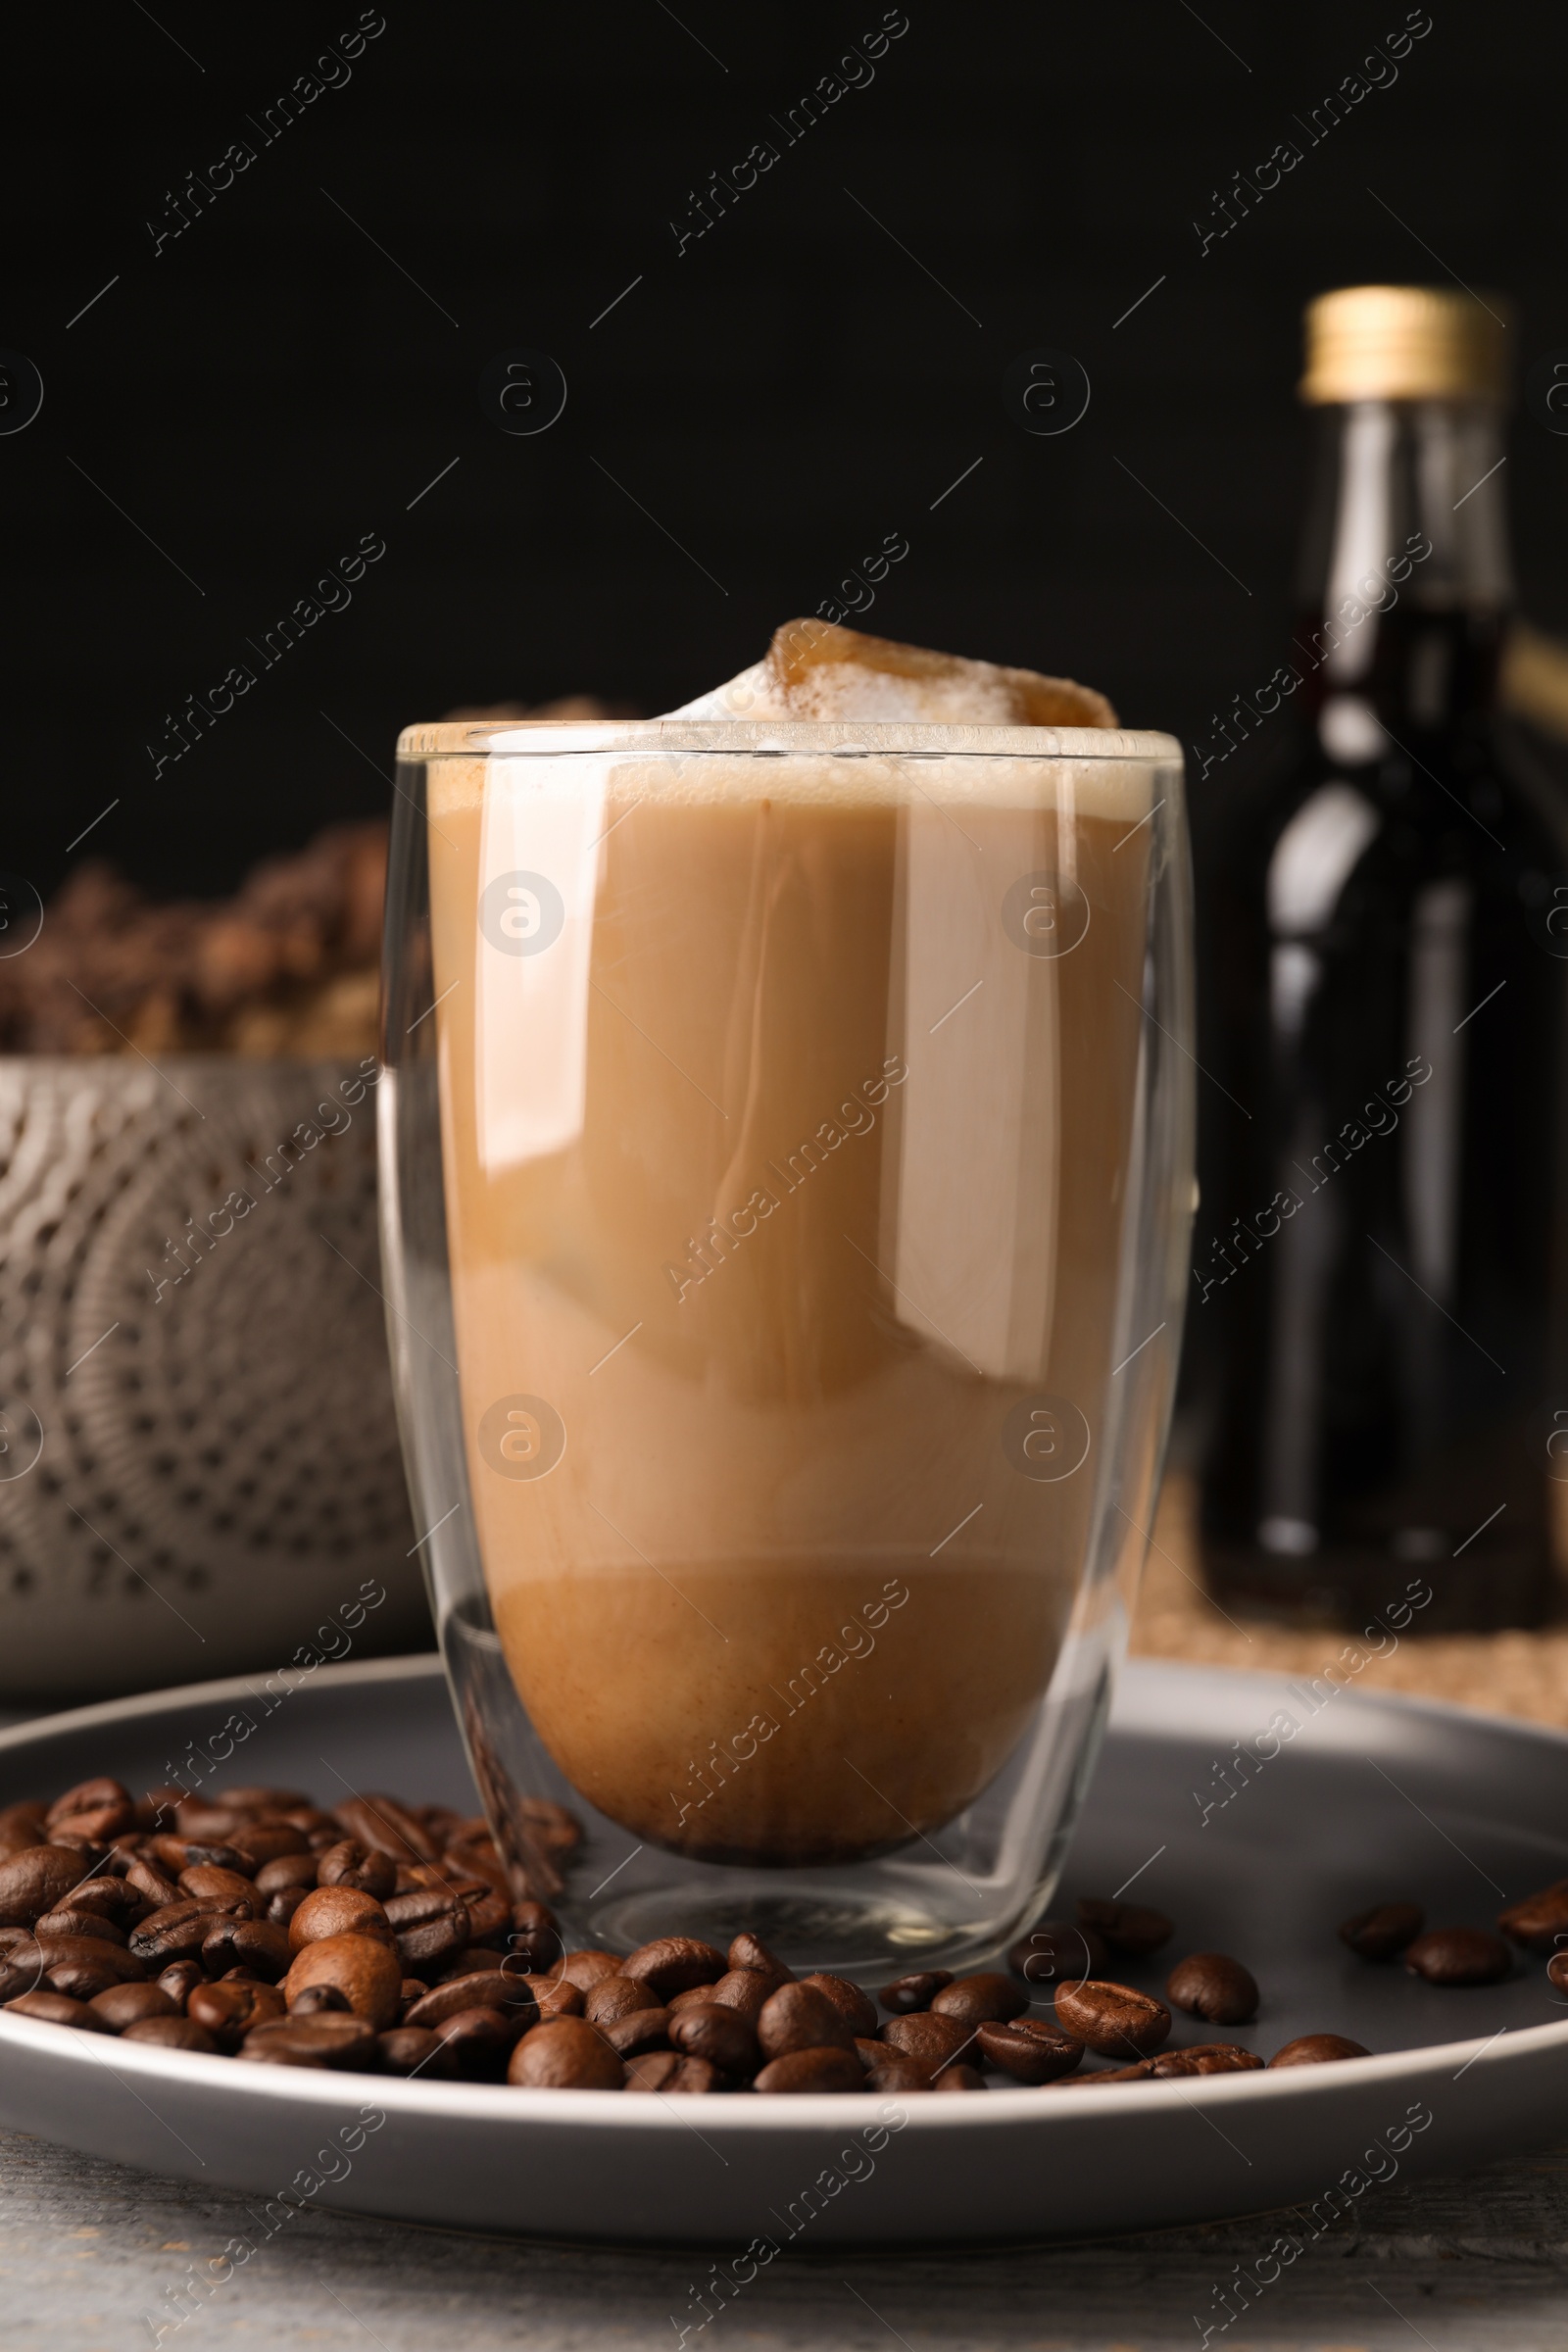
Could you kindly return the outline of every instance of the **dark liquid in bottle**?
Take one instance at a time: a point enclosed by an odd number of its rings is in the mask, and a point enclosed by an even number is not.
[[[1414,1592],[1420,1630],[1537,1623],[1555,1602],[1555,1520],[1568,1518],[1568,1387],[1565,1376],[1564,1132],[1568,928],[1568,813],[1544,760],[1492,715],[1501,608],[1451,569],[1413,581],[1395,607],[1353,623],[1332,664],[1321,656],[1321,605],[1297,631],[1295,735],[1268,765],[1239,753],[1234,780],[1198,797],[1204,1002],[1204,1196],[1195,1241],[1194,1353],[1210,1428],[1200,1525],[1214,1590],[1281,1615],[1359,1623]]]

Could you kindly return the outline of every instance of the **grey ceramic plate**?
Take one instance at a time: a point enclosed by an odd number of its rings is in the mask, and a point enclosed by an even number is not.
[[[247,2067],[0,2017],[0,2121],[92,2153],[268,2199],[305,2194],[325,2206],[463,2228],[704,2243],[1034,2237],[1173,2224],[1293,2204],[1318,2214],[1281,2224],[1299,2238],[1379,2178],[1469,2164],[1560,2129],[1568,2087],[1568,2019],[1536,1960],[1494,1988],[1443,1991],[1350,1958],[1332,1932],[1339,1918],[1377,1899],[1413,1894],[1434,1924],[1490,1924],[1498,1906],[1568,1873],[1568,1739],[1435,1706],[1307,1690],[1278,1679],[1140,1663],[1125,1670],[1107,1741],[1063,1883],[1066,1893],[1133,1892],[1177,1918],[1177,1938],[1153,1964],[1125,1973],[1154,1989],[1181,1952],[1219,1947],[1247,1959],[1264,1990],[1258,2025],[1228,2035],[1267,2054],[1306,2030],[1348,2034],[1376,2054],[1347,2065],[1095,2089],[1010,2090],[883,2103],[866,2097],[672,2099],[436,2084]],[[289,1695],[237,1753],[231,1776],[311,1788],[376,1787],[467,1806],[473,1801],[438,1664],[420,1658],[324,1669]],[[248,1689],[224,1682],[83,1710],[0,1735],[0,1802],[58,1788],[91,1772],[111,1770],[134,1786],[165,1780],[191,1740],[208,1747]],[[1216,1776],[1235,1741],[1253,1742],[1282,1709],[1302,1727],[1248,1783]],[[1183,2019],[1175,2042],[1213,2038],[1213,2030]]]

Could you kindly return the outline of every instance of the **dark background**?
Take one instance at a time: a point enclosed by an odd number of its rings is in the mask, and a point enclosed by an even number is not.
[[[215,11],[160,0],[156,22],[137,6],[59,12],[15,77],[4,158],[5,277],[0,342],[34,361],[47,390],[37,421],[0,443],[9,664],[7,865],[52,890],[79,831],[119,798],[73,857],[106,856],[160,894],[224,890],[264,849],[299,844],[330,816],[380,810],[397,728],[460,705],[595,691],[657,712],[753,661],[780,619],[812,610],[890,530],[910,542],[865,624],[891,635],[1078,676],[1109,692],[1127,721],[1200,735],[1212,710],[1269,673],[1283,639],[1308,436],[1295,398],[1302,301],[1330,284],[1378,277],[1502,288],[1514,298],[1517,369],[1568,338],[1560,136],[1564,32],[1542,12],[1432,0],[1432,31],[1234,231],[1200,258],[1194,226],[1237,168],[1250,172],[1407,16],[1402,5],[1278,10],[1225,0],[986,11],[908,0],[908,32],[706,236],[675,253],[691,191],[729,168],[883,16],[874,3],[814,13],[698,0],[575,9],[385,6],[385,31],[270,146],[248,125],[359,19],[357,7]],[[388,552],[184,759],[152,780],[166,713],[212,686],[367,531]],[[1507,474],[1525,610],[1567,627],[1568,444],[1520,419]],[[1031,438],[1008,418],[1000,380],[1016,355],[1043,346],[1076,354],[1094,385],[1088,416],[1060,438]],[[553,354],[570,385],[564,415],[537,437],[507,437],[480,412],[479,371],[515,345]],[[258,160],[155,256],[146,221],[172,226],[168,198],[240,137]]]

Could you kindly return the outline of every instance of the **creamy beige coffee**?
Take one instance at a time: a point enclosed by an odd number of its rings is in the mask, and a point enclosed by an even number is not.
[[[522,729],[490,757],[430,762],[429,852],[447,1212],[462,1393],[475,1526],[505,1656],[535,1729],[571,1786],[637,1838],[707,1859],[787,1865],[865,1856],[947,1823],[984,1789],[1013,1750],[1050,1682],[1080,1572],[1114,1363],[1111,1304],[1127,1205],[1149,876],[1148,765],[1094,759],[833,757],[828,751],[564,751]]]

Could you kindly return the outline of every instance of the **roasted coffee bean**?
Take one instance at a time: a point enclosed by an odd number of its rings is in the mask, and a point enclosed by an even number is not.
[[[203,1968],[209,1976],[220,1976],[236,1968],[270,1984],[276,1983],[286,1972],[293,1958],[286,1928],[272,1921],[224,1918],[216,1923],[202,1941],[201,1952]]]
[[[380,1849],[369,1847],[356,1838],[344,1838],[317,1857],[317,1883],[322,1887],[347,1886],[370,1895],[379,1903],[384,1903],[396,1890],[397,1866],[391,1855]]]
[[[219,2044],[207,2030],[187,2016],[151,2016],[136,2022],[124,2029],[120,2038],[127,2042],[143,2042],[198,2054],[220,2055]]]
[[[240,1852],[248,1858],[253,1871],[281,1856],[311,1852],[308,1835],[292,1825],[281,1821],[257,1822],[247,1821],[238,1841]]]
[[[38,1918],[62,1906],[71,1891],[86,1875],[81,1856],[74,1848],[53,1843],[43,1843],[19,1850],[0,1863],[0,1926],[32,1926]]]
[[[597,1948],[587,1947],[567,1951],[548,1973],[554,1978],[576,1986],[583,1995],[605,1977],[623,1975],[627,1973],[619,1956]]]
[[[893,2018],[881,2028],[881,2041],[908,2055],[931,2075],[977,2045],[978,2029],[959,2020],[923,2011]]]
[[[668,2048],[672,2011],[657,2007],[647,2010],[632,2012],[612,2023],[597,2025],[595,2029],[624,2060],[651,2050]]]
[[[388,1854],[395,1862],[433,1863],[439,1859],[439,1845],[420,1822],[396,1800],[378,1793],[352,1798],[332,1811],[344,1834],[366,1847]]]
[[[762,2007],[777,1984],[788,1980],[773,1980],[752,1969],[731,1969],[710,1988],[710,1997],[714,2003],[734,2009],[754,2026]]]
[[[202,1984],[192,1989],[185,2014],[207,2031],[220,2049],[233,2053],[253,2027],[285,2014],[282,1995],[271,1984],[227,1982]]]
[[[343,1885],[325,1886],[308,1892],[288,1923],[287,1939],[291,1952],[302,1950],[308,1943],[346,1934],[368,1935],[391,1947],[395,1940],[395,1932],[380,1902],[366,1892]]]
[[[1028,2008],[1028,1998],[1008,1977],[999,1974],[983,1973],[960,1978],[934,1994],[930,2006],[932,2014],[955,2018],[969,2025],[1006,2022]]]
[[[1360,1957],[1374,1963],[1393,1959],[1407,1946],[1421,1931],[1425,1917],[1419,1905],[1400,1901],[1381,1904],[1344,1921],[1338,1930],[1339,1937]]]
[[[85,1936],[94,1937],[124,1948],[129,1940],[124,1928],[96,1909],[78,1909],[69,1904],[39,1918],[34,1933],[40,1936]]]
[[[257,1864],[250,1852],[221,1841],[202,1841],[176,1836],[161,1836],[151,1840],[151,1853],[162,1869],[177,1881],[191,1867],[225,1868],[250,1882]]]
[[[107,2023],[90,2003],[54,1991],[39,1989],[23,1993],[4,2003],[5,2015],[30,2018],[36,2021],[99,2032],[111,2031]]]
[[[179,1875],[180,1893],[183,1897],[199,1899],[210,1897],[246,1903],[255,1910],[259,1890],[253,1880],[232,1870],[209,1864],[192,1864]]]
[[[223,1841],[237,1836],[249,1817],[246,1809],[216,1804],[210,1797],[185,1796],[174,1807],[174,1832],[182,1838],[207,1842]]]
[[[837,2045],[796,2049],[770,2060],[757,2075],[754,2088],[762,2093],[864,2092],[868,2079],[856,2052]]]
[[[1525,1949],[1549,1954],[1568,1941],[1568,1880],[1563,1880],[1505,1909],[1498,1915],[1497,1926],[1507,1939]]]
[[[396,1953],[368,1936],[342,1935],[309,1944],[296,1955],[283,1981],[284,1998],[292,2009],[297,1996],[311,1985],[324,1984],[335,1987],[346,1996],[353,2011],[380,2033],[398,2021],[403,1971]]]
[[[1168,2008],[1151,1995],[1108,1980],[1087,1980],[1080,1984],[1059,1985],[1054,1998],[1055,2018],[1063,2030],[1100,2054],[1131,2058],[1149,2056],[1167,2039],[1172,2023]]]
[[[124,1879],[106,1872],[97,1877],[82,1881],[71,1892],[62,1908],[74,1913],[94,1912],[126,1931],[144,1916],[149,1906],[139,1891]]]
[[[580,1825],[567,1809],[554,1800],[536,1797],[522,1797],[517,1800],[517,1811],[526,1827],[531,1841],[550,1855],[564,1855],[574,1851],[581,1841],[583,1833]]]
[[[666,2034],[671,2047],[685,2055],[705,2059],[721,2074],[736,2078],[749,2077],[761,2062],[758,2035],[745,2018],[732,2007],[710,2003],[670,2014]]]
[[[270,1898],[284,1891],[311,1891],[318,1884],[318,1858],[312,1853],[280,1855],[258,1868],[254,1884],[257,1892]]]
[[[757,2017],[756,2032],[762,2054],[771,2061],[798,2051],[834,2047],[853,2052],[855,2028],[836,2003],[818,1988],[792,1982],[775,1988]]]
[[[664,1936],[640,1946],[620,1964],[620,1974],[650,1985],[665,2000],[687,1989],[714,1984],[727,1971],[726,1955],[708,1942],[684,1936]]]
[[[377,2049],[376,2037],[367,2021],[360,2017],[333,2013],[292,2015],[261,2024],[248,2034],[237,2055],[241,2061],[310,2068],[361,2071],[372,2064]]]
[[[775,1984],[793,1981],[793,1972],[758,1937],[744,1931],[731,1940],[727,1955],[728,1972],[745,1971],[760,1975]]]
[[[629,2092],[657,2093],[661,2095],[713,2093],[724,2087],[715,2070],[704,2060],[683,2055],[671,2048],[639,2053],[627,2059],[625,2088]]]
[[[1018,2017],[1009,2021],[982,2023],[976,2036],[976,2046],[984,2061],[1021,2083],[1040,2084],[1073,2072],[1082,2060],[1085,2045],[1044,2021]]]
[[[509,1898],[481,1881],[460,1880],[453,1888],[464,1902],[469,1917],[469,1934],[476,1943],[503,1943],[509,1931],[511,1905]]]
[[[895,1981],[882,1988],[878,1995],[882,2007],[894,2014],[902,2015],[929,2009],[933,1995],[954,1982],[951,1972],[939,1970],[912,1974]]]
[[[1489,1931],[1461,1927],[1429,1931],[1407,1945],[1402,1958],[1406,1970],[1437,1985],[1465,1986],[1496,1983],[1509,1973],[1513,1959],[1503,1939]]]
[[[929,2091],[933,2086],[931,2074],[911,2056],[891,2046],[878,2043],[874,2045],[878,2053],[866,2066],[865,2088],[884,2094]]]
[[[47,1809],[43,1804],[27,1800],[0,1808],[0,1860],[46,1841],[45,1822]]]
[[[548,1972],[563,1956],[564,1942],[555,1915],[544,1902],[525,1899],[513,1903],[511,1930],[506,1938],[507,1949],[524,1966],[536,1971]]]
[[[60,1797],[48,1810],[45,1829],[51,1836],[61,1832],[85,1837],[99,1843],[135,1827],[135,1805],[127,1790],[117,1781],[102,1778],[82,1782]]]
[[[667,2005],[676,2012],[685,2007],[706,2004],[711,2001],[716,1987],[712,1983],[704,1983],[668,1997]],[[764,1983],[764,1997],[767,1988]]]
[[[603,1978],[585,1994],[583,2014],[594,2025],[609,2025],[639,2010],[658,2008],[662,2005],[651,1985],[623,1977]]]
[[[442,2046],[439,2037],[432,2030],[404,2025],[384,2032],[375,2038],[380,2070],[392,2076],[407,2079],[429,2071]]]
[[[255,1915],[252,1901],[231,1901],[216,1897],[187,1898],[149,1914],[128,1936],[129,1952],[144,1965],[159,1968],[175,1958],[196,1958],[209,1933],[221,1920],[249,1919]]]
[[[50,1935],[37,1937],[38,1948],[42,1954],[46,1981],[55,1988],[87,2000],[92,1994],[81,1989],[77,1980],[90,1975],[96,1980],[91,1988],[95,1992],[114,1983],[141,1980],[146,1973],[144,1964],[129,1950],[95,1936],[59,1936]]]
[[[625,2068],[620,2058],[597,2031],[582,2018],[559,2017],[539,2024],[516,2043],[508,2065],[508,2082],[518,2087],[620,2089],[625,2082]]]
[[[167,1964],[158,1974],[156,1982],[182,2012],[190,1990],[198,1984],[204,1981],[204,1973],[199,1962],[185,1959]]]
[[[25,1990],[44,1988],[47,1958],[44,1948],[30,1930],[5,1931],[9,1938],[14,1936],[0,1961],[0,2000],[9,1999]],[[91,1939],[81,1938],[81,1947],[94,1949]],[[114,1947],[102,1946],[105,1956]],[[59,1939],[51,1939],[52,1946]]]
[[[145,1899],[146,1906],[155,1909],[165,1908],[182,1899],[176,1879],[171,1878],[144,1855],[140,1855],[127,1865],[123,1882]]]
[[[176,1806],[183,1799],[184,1791],[176,1786],[172,1785],[145,1791],[135,1804],[136,1831],[143,1837],[156,1834],[172,1825]]]
[[[1174,1932],[1174,1923],[1161,1912],[1141,1906],[1095,1898],[1079,1898],[1077,1910],[1079,1926],[1095,1931],[1112,1951],[1128,1957],[1146,1957],[1162,1946]]]
[[[311,1852],[318,1854],[330,1850],[331,1846],[342,1841],[342,1830],[332,1814],[315,1806],[304,1805],[279,1808],[280,1817],[307,1837]]]
[[[413,1863],[398,1863],[394,1894],[403,1894],[423,1891],[451,1892],[448,1874],[436,1864]]]
[[[1264,2062],[1261,2058],[1238,2045],[1215,2043],[1162,2051],[1150,2062],[1152,2079],[1261,2070]]]
[[[426,1981],[433,1984],[440,1984],[466,1975],[495,1972],[504,1965],[507,1956],[490,1946],[468,1945],[458,1949],[436,1964],[428,1973]]]
[[[1254,1979],[1241,1963],[1221,1953],[1203,1952],[1188,1956],[1171,1972],[1166,1984],[1167,1999],[1177,2007],[1216,2025],[1240,2025],[1255,2018],[1260,1994]]]
[[[112,1986],[97,1994],[88,2005],[103,2022],[106,2031],[117,2034],[129,2025],[147,2017],[180,2015],[181,2006],[158,1984],[126,1983]]]
[[[539,2011],[536,2000],[521,1981],[497,1971],[475,1972],[450,1981],[427,1992],[417,1980],[410,1980],[419,1987],[402,2021],[406,2025],[433,2028],[467,2007],[489,2007],[516,2017],[526,2027],[538,2021]]]
[[[270,1922],[286,1929],[310,1889],[295,1886],[281,1888],[267,1897],[265,1916]]]
[[[1547,1964],[1546,1974],[1549,1981],[1557,1990],[1568,1990],[1568,1952],[1558,1952]]]
[[[1152,2080],[1153,2073],[1153,2060],[1143,2060],[1125,2067],[1111,2070],[1101,2070],[1077,2076],[1068,2081],[1059,2081],[1049,2087],[1067,2089],[1089,2086],[1094,2087]]]
[[[1104,1977],[1109,1961],[1109,1948],[1095,1929],[1048,1919],[1010,1946],[1006,1955],[1009,1968],[1031,1984],[1042,1985]]]
[[[515,1984],[528,1987],[539,2005],[542,2019],[554,2016],[582,2016],[585,1994],[579,1986],[564,1978],[532,1973],[515,1975],[508,1964],[505,1971]]]
[[[874,2035],[879,2028],[875,2004],[861,1988],[842,1977],[816,1972],[798,1980],[824,1993],[842,2013],[856,2034]]]
[[[449,2080],[502,2082],[511,2052],[523,2030],[517,2021],[493,2008],[478,2006],[462,2010],[435,2029],[442,2054],[431,2065],[430,2072]]]
[[[932,2090],[952,2092],[984,2090],[987,2086],[983,2075],[971,2065],[963,2062],[956,2062],[938,2072],[932,2082]]]
[[[503,1898],[510,1922],[513,1897],[504,1860],[492,1841],[487,1837],[483,1839],[460,1839],[449,1843],[443,1851],[441,1867],[453,1881],[479,1880]]]
[[[383,1910],[396,1937],[396,1947],[407,1973],[420,1975],[470,1942],[470,1921],[466,1905],[454,1894],[442,1888],[421,1888],[389,1897]],[[334,1894],[334,1889],[319,1889],[318,1900]],[[290,1924],[290,1933],[294,1934],[299,1914]],[[373,1899],[361,1895],[357,1899],[367,1901]]]
[[[295,1808],[309,1808],[311,1799],[300,1791],[278,1787],[245,1785],[221,1787],[213,1790],[208,1800],[214,1808],[230,1810],[243,1813],[283,1813]]]
[[[84,1875],[92,1875],[107,1867],[111,1853],[114,1849],[62,1830],[52,1833],[53,1842],[62,1848],[76,1852]]]
[[[351,2014],[351,2006],[346,1994],[333,1984],[318,1983],[303,1986],[288,2007],[288,2015],[302,2017],[327,2013]]]
[[[1271,2068],[1327,2063],[1367,2056],[1371,2053],[1356,2041],[1332,2034],[1314,2034],[1296,2038],[1282,2048],[1269,2062]]]

